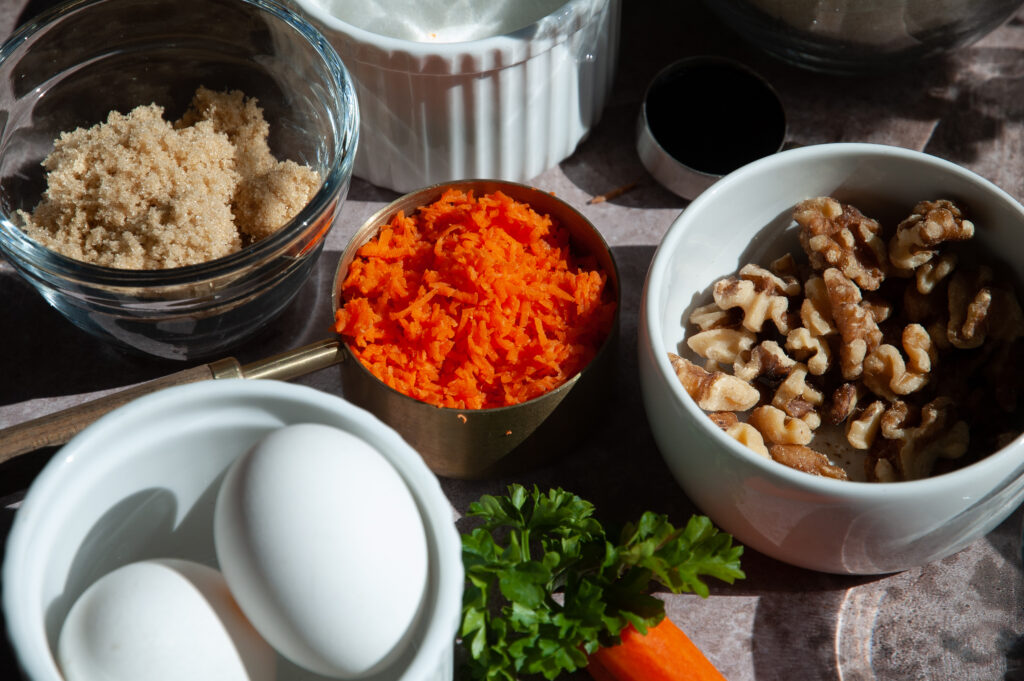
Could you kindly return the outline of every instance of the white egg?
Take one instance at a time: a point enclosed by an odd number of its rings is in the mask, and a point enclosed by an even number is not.
[[[58,643],[58,658],[66,681],[181,681],[269,681],[275,677],[276,654],[244,618],[236,605],[221,574],[208,566],[181,560],[165,559],[133,563],[112,571],[90,585],[74,603],[62,627]]]
[[[220,488],[215,511],[214,536],[219,565],[238,603],[254,626],[278,652],[301,667],[333,678],[355,678],[379,671],[396,658],[408,642],[426,589],[428,561],[424,526],[414,498],[401,476],[380,452],[361,439],[340,429],[318,424],[296,424],[275,430],[232,464]]]

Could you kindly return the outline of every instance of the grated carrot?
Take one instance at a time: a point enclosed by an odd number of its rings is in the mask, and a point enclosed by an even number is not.
[[[573,254],[567,229],[500,192],[476,197],[472,193],[450,189],[437,201],[408,216],[400,212],[369,242],[359,249],[342,285],[342,305],[336,312],[335,330],[345,338],[354,355],[378,378],[406,395],[438,406],[477,409],[518,404],[548,392],[577,374],[595,355],[611,329],[616,305],[607,290],[607,275],[591,257]]]

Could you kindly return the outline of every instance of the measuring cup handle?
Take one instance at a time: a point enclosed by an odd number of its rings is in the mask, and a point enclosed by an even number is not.
[[[212,379],[237,378],[288,380],[335,364],[343,360],[345,354],[338,339],[326,339],[242,366],[235,358],[231,357],[184,370],[121,390],[79,405],[0,430],[0,463],[40,448],[64,444],[87,426],[110,411],[136,398],[165,388]]]
[[[138,397],[168,387],[196,382],[213,378],[214,374],[212,366],[208,364],[191,368],[111,393],[102,397],[13,426],[0,430],[0,463],[40,448],[64,444],[87,426],[110,411]]]

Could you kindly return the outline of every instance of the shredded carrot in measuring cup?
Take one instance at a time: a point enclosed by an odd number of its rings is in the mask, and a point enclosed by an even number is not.
[[[343,283],[335,327],[355,355],[377,378],[404,394],[438,406],[477,409],[518,404],[554,389],[579,372],[595,355],[611,329],[616,304],[606,290],[607,275],[591,256],[572,253],[568,230],[500,192],[481,196],[450,189],[437,201],[408,216],[399,211],[374,239],[359,248]]]

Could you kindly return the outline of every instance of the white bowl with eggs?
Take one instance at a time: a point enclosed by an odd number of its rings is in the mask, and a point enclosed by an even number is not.
[[[222,380],[171,388],[136,400],[98,420],[57,453],[30,487],[10,532],[3,569],[3,604],[8,632],[22,668],[30,681],[70,681],[113,670],[132,679],[141,668],[149,678],[280,680],[348,679],[436,681],[452,679],[454,641],[460,615],[463,581],[460,544],[452,510],[436,478],[403,438],[370,414],[337,397],[307,387],[269,380]]]
[[[718,525],[749,547],[795,566],[839,574],[875,574],[904,570],[949,556],[992,530],[1024,500],[1024,437],[1018,435],[1007,445],[962,468],[922,479],[887,483],[829,479],[798,471],[759,455],[725,434],[684,390],[669,361],[669,353],[684,354],[691,310],[709,301],[711,284],[752,262],[764,266],[786,252],[802,255],[792,211],[800,200],[831,195],[882,221],[904,218],[918,201],[946,198],[956,201],[975,225],[975,241],[1009,267],[1020,300],[1024,271],[1024,209],[1014,198],[977,174],[935,156],[901,148],[866,144],[825,144],[786,151],[750,164],[723,178],[689,205],[668,230],[655,254],[645,282],[639,326],[639,364],[643,403],[660,452],[688,497]],[[1008,371],[1006,379],[1021,381],[1020,375]]]
[[[570,155],[599,119],[610,93],[618,55],[620,0],[388,0],[292,0],[330,41],[354,78],[361,112],[360,147],[355,160],[355,175],[377,185],[405,193],[424,186],[471,177],[484,177],[525,183]]]

